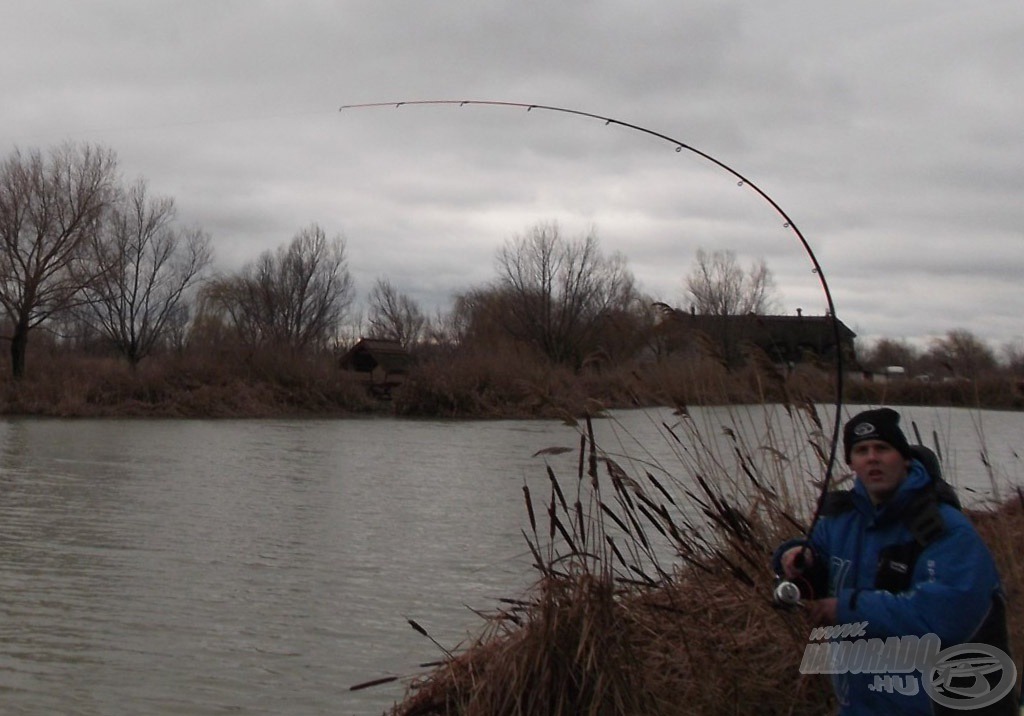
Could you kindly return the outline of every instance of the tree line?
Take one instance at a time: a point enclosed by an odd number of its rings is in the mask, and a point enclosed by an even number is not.
[[[119,177],[117,156],[110,150],[95,145],[66,143],[47,150],[15,150],[0,163],[0,297],[6,321],[2,336],[10,343],[10,370],[15,384],[27,373],[29,337],[39,331],[64,351],[114,352],[133,368],[152,355],[227,349],[239,360],[268,353],[295,360],[335,356],[359,335],[397,340],[413,352],[432,353],[448,348],[525,352],[551,364],[578,370],[588,365],[622,365],[642,355],[661,359],[668,349],[659,334],[658,300],[641,292],[623,254],[603,252],[595,231],[568,238],[556,223],[540,223],[506,240],[496,253],[492,280],[453,295],[450,309],[431,315],[385,276],[378,277],[367,294],[364,314],[359,309],[343,236],[330,236],[316,222],[302,228],[288,241],[233,272],[214,274],[211,236],[200,227],[181,226],[174,199],[153,194],[143,178],[127,184]],[[692,312],[722,316],[770,313],[778,306],[773,276],[763,260],[743,269],[732,251],[699,249],[683,283]],[[1003,367],[993,352],[967,331],[953,331],[923,355],[913,355],[908,345],[885,340],[864,352],[869,363],[911,365],[927,361],[961,375]],[[1021,370],[1021,352],[1008,349],[1005,367]]]
[[[1024,341],[1006,342],[997,351],[967,329],[952,329],[942,336],[932,339],[926,347],[922,348],[900,339],[883,338],[859,351],[861,364],[867,369],[880,373],[893,367],[901,368],[907,376],[923,380],[972,379],[1002,371],[1018,376],[1024,375]]]

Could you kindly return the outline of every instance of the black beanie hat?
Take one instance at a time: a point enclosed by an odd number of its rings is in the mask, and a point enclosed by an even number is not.
[[[908,459],[912,457],[909,444],[905,435],[899,426],[900,415],[895,411],[889,408],[880,408],[859,413],[846,423],[844,430],[844,452],[846,463],[850,463],[851,449],[856,443],[867,440],[878,440],[888,443]]]

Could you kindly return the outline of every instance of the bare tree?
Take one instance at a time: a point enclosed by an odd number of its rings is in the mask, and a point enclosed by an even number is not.
[[[594,349],[601,324],[611,310],[627,306],[636,293],[634,280],[622,255],[605,256],[600,250],[597,237],[593,232],[574,240],[563,238],[556,223],[535,225],[526,235],[509,240],[498,252],[496,262],[498,274],[495,297],[501,301],[504,327],[512,337],[532,344],[553,362],[579,365],[586,353]]]
[[[963,378],[976,378],[987,372],[994,370],[997,363],[993,350],[970,331],[965,329],[953,329],[941,338],[934,339],[925,357],[930,362],[936,363],[947,370],[953,376]]]
[[[462,344],[465,335],[464,312],[459,310],[462,295],[455,295],[453,299],[453,305],[448,308],[437,307],[433,316],[428,322],[427,339],[434,346],[446,348],[453,348]]]
[[[493,345],[502,339],[508,337],[505,297],[501,290],[493,286],[484,286],[470,289],[455,296],[451,310],[435,323],[449,344],[463,346],[471,344],[483,345],[488,344]]]
[[[1005,342],[1001,348],[1003,363],[1007,369],[1016,374],[1024,374],[1024,339],[1018,339]]]
[[[117,161],[113,152],[93,146],[65,144],[51,150],[46,157],[38,149],[25,153],[17,150],[0,164],[0,301],[14,328],[8,338],[11,343],[12,374],[16,380],[24,375],[29,333],[57,313],[73,306],[80,297],[83,287],[93,280],[96,271],[84,259],[84,246],[100,227],[102,216],[114,196]]]
[[[89,243],[91,263],[98,269],[98,276],[85,290],[90,316],[97,327],[128,360],[133,367],[146,357],[180,320],[189,289],[197,283],[212,257],[209,236],[198,229],[179,230],[174,227],[175,208],[173,199],[166,197],[149,198],[145,182],[140,180],[125,192],[110,212],[103,229]]]
[[[918,350],[905,340],[882,338],[877,341],[870,349],[866,351],[861,362],[866,366],[879,370],[889,366],[901,366],[907,368],[914,367],[920,356]]]
[[[728,316],[753,314],[764,315],[774,309],[775,284],[771,272],[763,259],[752,264],[748,272],[739,266],[735,253],[730,250],[717,250],[710,253],[700,247],[697,252],[693,268],[686,280],[687,290],[692,299],[695,312],[703,315]]]
[[[329,241],[319,225],[313,224],[298,232],[288,245],[262,254],[258,259],[235,276],[224,277],[213,281],[204,293],[207,306],[223,312],[245,343],[253,347],[268,345],[300,350],[329,344],[334,337],[352,302],[354,289],[345,254],[345,243],[341,236]]]
[[[665,334],[664,350],[669,353],[683,344],[709,353],[727,366],[740,365],[744,359],[744,340],[749,334],[749,322],[773,311],[775,306],[773,277],[764,260],[754,262],[748,272],[739,266],[734,252],[730,250],[718,250],[711,252],[699,247],[695,257],[693,267],[684,284],[692,300],[689,312],[679,311],[661,303],[656,304],[662,312],[677,321],[698,314],[699,330],[679,343],[672,330],[655,332]]]
[[[377,279],[370,293],[368,322],[371,334],[377,337],[395,340],[407,348],[414,346],[421,341],[427,328],[428,321],[415,301],[407,295],[398,291],[388,279],[382,277]]]

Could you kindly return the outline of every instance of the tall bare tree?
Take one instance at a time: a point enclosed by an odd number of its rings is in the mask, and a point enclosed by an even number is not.
[[[928,361],[940,366],[956,377],[974,379],[994,370],[997,364],[995,354],[992,348],[970,331],[965,329],[952,329],[944,337],[933,339],[925,357]]]
[[[752,264],[748,272],[738,264],[735,252],[728,250],[717,250],[710,253],[702,248],[698,248],[692,270],[686,281],[686,288],[692,300],[695,312],[703,315],[726,316],[754,314],[763,315],[774,309],[775,300],[774,296],[775,286],[773,276],[763,259]]]
[[[455,296],[451,310],[437,321],[436,325],[446,341],[452,345],[464,347],[470,344],[492,345],[505,338],[511,337],[506,327],[508,320],[506,316],[505,296],[499,288],[491,285],[472,288]]]
[[[881,338],[869,349],[865,351],[861,363],[868,367],[878,370],[884,369],[888,366],[901,366],[912,370],[919,358],[920,352],[906,340],[901,339]]]
[[[388,279],[382,277],[377,279],[369,297],[369,309],[368,322],[371,333],[376,337],[396,340],[408,349],[421,341],[427,328],[428,321],[416,302],[406,294],[399,292]]]
[[[275,251],[266,251],[238,274],[214,280],[205,292],[205,302],[226,315],[244,342],[251,347],[269,346],[299,351],[326,344],[333,339],[353,300],[354,289],[345,254],[345,242],[340,236],[330,241],[321,227],[314,223],[298,232],[291,242]]]
[[[1005,342],[1001,348],[1001,353],[1005,367],[1013,373],[1020,375],[1024,375],[1024,339],[1018,338],[1017,339]]]
[[[111,210],[103,228],[89,243],[91,263],[99,270],[97,278],[86,287],[88,314],[97,327],[134,366],[153,351],[158,342],[167,337],[186,308],[187,293],[197,282],[212,259],[209,236],[198,229],[180,230],[173,225],[176,211],[173,198],[148,196],[146,182],[140,180],[126,190]]]
[[[579,365],[587,352],[595,348],[595,338],[609,312],[628,305],[636,293],[634,280],[621,253],[607,256],[601,252],[596,234],[591,232],[577,239],[565,239],[556,223],[543,223],[535,226],[526,234],[507,241],[497,254],[497,296],[503,303],[502,314],[506,330],[515,338],[532,344],[554,362]]]
[[[95,146],[65,144],[51,150],[45,157],[39,149],[26,152],[16,150],[0,164],[0,302],[12,325],[10,339],[12,374],[16,380],[24,376],[29,332],[56,314],[71,307],[80,299],[82,289],[95,278],[95,269],[86,262],[84,248],[101,226],[103,214],[115,196],[117,160],[113,152]]]

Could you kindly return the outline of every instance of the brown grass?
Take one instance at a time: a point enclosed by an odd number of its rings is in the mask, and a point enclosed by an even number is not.
[[[576,418],[611,408],[662,405],[713,405],[793,402],[796,394],[821,402],[830,401],[836,390],[831,366],[806,363],[787,369],[773,364],[762,352],[751,350],[743,367],[726,368],[713,350],[616,363],[603,353],[590,356],[577,371],[554,364],[524,345],[505,341],[482,346],[422,348],[406,383],[394,391],[392,403],[372,400],[365,386],[337,367],[337,354],[329,351],[295,354],[282,350],[249,351],[231,342],[148,357],[134,370],[118,357],[62,348],[40,339],[30,345],[27,376],[17,385],[11,382],[8,356],[0,352],[0,413],[63,416],[257,417],[303,415],[332,415],[377,411],[406,416],[469,418]],[[855,403],[971,406],[1024,409],[1024,384],[1007,376],[995,376],[978,381],[950,383],[870,383],[847,379],[845,399]]]
[[[678,442],[681,480],[644,466],[632,475],[594,444],[592,433],[583,429],[577,476],[559,481],[549,467],[550,493],[540,500],[523,488],[531,527],[524,533],[541,576],[524,600],[504,602],[487,620],[477,640],[410,684],[407,698],[391,712],[395,716],[571,714],[618,715],[822,714],[832,701],[826,677],[801,676],[798,668],[810,629],[801,612],[776,609],[770,598],[774,578],[769,567],[770,552],[781,540],[800,532],[817,492],[806,476],[821,473],[828,432],[809,403],[790,409],[791,431],[776,429],[767,445],[748,445],[733,430],[724,451],[712,447],[701,428],[683,416],[678,424],[666,427],[668,439]],[[1024,496],[993,509],[973,513],[1000,566],[1012,604],[1024,588]],[[1011,640],[1024,644],[1024,622],[1019,609],[1010,609]],[[801,436],[813,443],[811,451],[800,451]]]
[[[741,404],[790,401],[793,394],[812,395],[821,402],[829,399],[835,392],[833,379],[824,367],[803,366],[784,374],[762,354],[754,354],[746,367],[728,370],[713,355],[616,366],[597,359],[586,362],[578,372],[556,365],[515,343],[502,346],[442,352],[422,360],[395,395],[395,411],[402,415],[461,417],[580,417],[610,408],[664,405]]]
[[[1024,409],[1024,384],[1019,377],[1007,374],[986,376],[975,380],[959,380],[923,382],[911,379],[885,383],[874,383],[853,380],[848,383],[847,395],[851,402],[897,405],[936,405],[975,408],[979,406],[995,409]]]
[[[78,356],[72,357],[44,354],[38,356],[33,370],[20,382],[0,381],[0,413],[65,417],[260,417],[346,414],[371,410],[377,407],[366,391],[352,376],[336,369],[326,360],[290,360],[273,354],[252,356],[243,361],[224,356],[163,357],[143,362],[135,370],[118,358]]]

